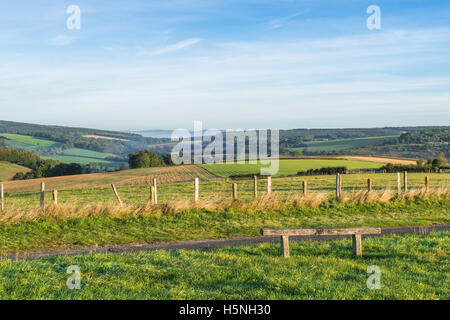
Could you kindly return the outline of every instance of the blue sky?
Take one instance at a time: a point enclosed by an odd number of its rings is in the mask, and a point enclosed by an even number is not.
[[[413,125],[450,125],[450,2],[433,0],[343,1],[301,0],[217,0],[78,1],[3,1],[0,8],[0,119],[16,121],[122,130],[192,128],[194,120],[202,120],[207,128],[298,128],[400,126]],[[381,10],[381,30],[369,30],[366,26],[368,5],[378,5]],[[70,4],[81,8],[81,29],[71,31],[65,26],[69,15],[65,11]]]

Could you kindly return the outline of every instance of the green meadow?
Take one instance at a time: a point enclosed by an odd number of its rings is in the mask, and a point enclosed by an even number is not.
[[[53,141],[49,140],[41,139],[30,136],[15,134],[10,134],[0,133],[0,137],[4,137],[7,138],[6,143],[7,146],[12,148],[23,149],[32,151],[37,147],[50,147],[58,144],[58,142]]]
[[[385,164],[361,160],[345,159],[320,159],[283,159],[279,160],[279,168],[278,172],[275,176],[281,176],[294,175],[301,171],[305,171],[311,169],[316,169],[328,167],[346,167],[350,170],[377,169],[383,166]],[[223,163],[225,164],[203,164],[201,166],[214,174],[221,177],[227,177],[237,175],[259,174],[262,167],[269,167],[269,165],[259,163],[257,164]]]
[[[450,199],[447,195],[425,199],[418,197],[411,199],[399,199],[384,203],[374,202],[361,204],[349,203],[342,203],[329,199],[314,207],[282,203],[274,207],[263,208],[255,205],[250,206],[237,202],[221,209],[188,207],[180,210],[171,210],[163,204],[157,208],[108,206],[94,205],[86,209],[74,210],[64,206],[59,210],[49,207],[44,211],[29,210],[17,211],[5,211],[0,220],[0,254],[19,252],[63,246],[73,246],[134,243],[139,242],[161,242],[181,240],[192,240],[258,236],[261,228],[306,228],[374,226],[374,227],[441,224],[450,223]]]
[[[113,166],[118,166],[117,162],[106,160],[107,157],[115,157],[116,155],[109,153],[104,153],[78,148],[72,148],[61,151],[58,155],[42,155],[42,149],[53,147],[57,147],[61,145],[59,142],[37,138],[31,136],[16,134],[8,134],[2,133],[0,136],[8,139],[4,141],[8,147],[34,152],[40,155],[44,159],[49,159],[58,160],[64,163],[77,163],[81,164],[98,163]]]
[[[448,283],[450,242],[450,232],[440,232],[423,235],[390,236],[363,239],[363,257],[355,258],[352,254],[350,239],[322,242],[291,242],[291,259],[281,258],[279,245],[267,244],[208,250],[186,250],[145,252],[118,254],[93,254],[82,256],[66,256],[27,261],[0,260],[0,299],[7,299],[448,299],[450,292]],[[80,268],[80,289],[69,290],[66,283],[68,279],[67,268],[74,264]],[[380,271],[380,288],[370,290],[367,284],[371,275],[368,271],[369,266],[377,266]]]
[[[149,169],[135,169],[117,172],[114,177],[106,175],[95,176],[95,180],[90,180],[85,183],[77,180],[80,176],[58,178],[45,180],[47,189],[46,204],[51,205],[51,189],[59,189],[59,195],[58,200],[60,204],[69,204],[84,205],[89,204],[115,202],[115,197],[109,184],[115,183],[122,201],[126,204],[134,205],[147,203],[149,199],[149,182],[153,175],[153,171]],[[229,180],[214,177],[206,173],[193,171],[197,167],[193,166],[189,174],[200,176],[199,193],[199,200],[204,201],[215,201],[232,200],[232,184],[237,183],[238,196],[239,200],[246,201],[253,200],[253,179]],[[302,194],[302,182],[307,181],[309,194],[324,193],[331,197],[335,192],[336,178],[330,175],[282,177],[272,179],[272,192],[281,199]],[[372,180],[373,190],[380,192],[387,189],[396,192],[397,188],[397,174],[352,174],[342,175],[343,191],[348,194],[352,194],[362,190],[367,190],[367,178]],[[40,194],[40,183],[33,180],[15,182],[30,191],[10,191],[8,184],[5,184],[5,190],[8,194],[6,201],[7,207],[24,208],[32,208],[39,204]],[[192,181],[158,184],[158,203],[163,204],[179,200],[189,201],[193,200],[194,190],[193,177],[186,176]],[[418,173],[408,173],[408,180],[409,190],[423,189],[425,176],[430,176],[430,185],[432,189],[444,188],[450,186],[450,175],[434,173],[430,174]],[[267,179],[258,179],[257,184],[259,197],[267,194]],[[89,187],[89,185],[105,184],[109,187]],[[178,176],[184,173],[179,171]],[[91,176],[82,176],[87,178]]]

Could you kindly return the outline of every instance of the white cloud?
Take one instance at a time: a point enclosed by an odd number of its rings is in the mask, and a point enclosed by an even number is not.
[[[152,51],[148,52],[144,52],[144,51],[140,52],[139,55],[147,55],[154,56],[161,55],[166,53],[173,52],[185,49],[199,42],[201,40],[198,38],[191,38],[184,40],[168,46]]]
[[[366,126],[428,124],[443,124],[450,114],[448,110],[450,74],[432,71],[439,66],[438,71],[449,65],[450,47],[449,29],[427,29],[420,30],[385,32],[377,34],[317,39],[298,39],[288,42],[279,41],[230,43],[211,47],[206,55],[190,54],[177,55],[167,62],[135,56],[129,61],[134,50],[125,48],[128,55],[117,54],[117,60],[99,62],[86,59],[79,63],[58,65],[43,60],[18,67],[9,60],[0,77],[0,105],[5,106],[1,116],[35,123],[39,119],[61,123],[61,118],[69,124],[108,128],[148,128],[185,127],[197,119],[203,120],[208,127],[277,127]],[[153,52],[154,55],[183,49],[198,42],[189,39]],[[428,69],[426,75],[419,70]]]
[[[50,39],[48,42],[50,45],[57,46],[64,46],[69,45],[76,41],[79,38],[71,36],[69,36],[59,35],[55,37]]]
[[[275,29],[283,27],[291,23],[291,20],[298,16],[302,15],[308,12],[310,10],[303,10],[298,12],[297,12],[288,16],[276,19],[269,21],[269,24],[271,29]]]

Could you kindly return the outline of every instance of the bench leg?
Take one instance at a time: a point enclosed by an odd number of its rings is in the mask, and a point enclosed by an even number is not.
[[[362,249],[361,234],[355,234],[353,235],[352,236],[353,247],[353,251],[356,257],[361,256],[362,256]]]
[[[281,247],[284,258],[288,258],[290,257],[289,250],[289,236],[283,236],[285,235],[281,236]]]

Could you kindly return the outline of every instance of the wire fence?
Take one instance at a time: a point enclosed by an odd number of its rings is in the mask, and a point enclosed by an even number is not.
[[[284,177],[256,177],[244,179],[199,179],[197,185],[194,180],[186,182],[176,182],[159,184],[157,179],[153,178],[146,179],[150,184],[134,185],[111,185],[111,187],[84,188],[65,190],[46,189],[45,183],[36,191],[11,194],[0,184],[1,208],[2,212],[8,205],[22,208],[64,203],[77,205],[116,202],[120,204],[144,204],[150,202],[156,204],[163,204],[175,201],[216,201],[237,199],[247,201],[272,193],[282,199],[294,194],[300,194],[320,192],[339,197],[348,192],[356,192],[361,190],[374,191],[389,189],[399,193],[418,188],[435,189],[449,186],[450,178],[449,174],[397,173],[387,173],[382,175],[378,174],[353,174],[308,176]]]

